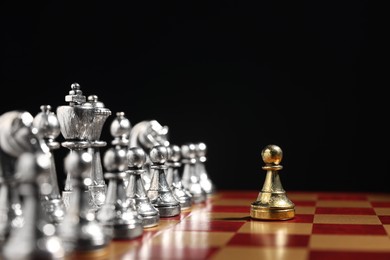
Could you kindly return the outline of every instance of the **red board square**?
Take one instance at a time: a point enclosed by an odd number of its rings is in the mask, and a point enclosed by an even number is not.
[[[348,215],[376,215],[375,211],[371,208],[347,208],[327,207],[317,207],[315,213],[316,214],[329,214]]]
[[[367,196],[366,194],[352,193],[323,193],[318,195],[318,199],[321,200],[351,200],[355,201],[367,200]]]
[[[382,225],[374,225],[354,224],[313,224],[312,234],[330,234],[351,235],[386,235],[386,231]]]
[[[279,235],[277,234],[261,234],[237,233],[228,243],[228,245],[243,246],[255,246],[262,247],[260,246],[269,247],[306,247],[308,246],[310,235],[300,235],[286,234],[284,233]]]
[[[316,205],[316,201],[302,201],[296,200],[298,201],[294,201],[294,204],[297,206],[314,206]]]
[[[371,202],[371,205],[374,207],[380,207],[389,208],[390,206],[390,202]]]
[[[207,221],[209,222],[203,221],[184,221],[175,226],[175,230],[180,231],[198,231],[219,232],[237,232],[245,222],[231,221]]]
[[[310,214],[296,214],[294,218],[286,221],[286,222],[299,223],[313,223],[314,219],[314,215]]]
[[[380,219],[382,224],[390,224],[390,216],[378,216],[379,220]]]
[[[378,260],[389,260],[390,258],[390,252],[358,252],[336,251],[311,251],[309,254],[309,260],[330,260],[328,259],[335,260],[365,260],[369,259]]]

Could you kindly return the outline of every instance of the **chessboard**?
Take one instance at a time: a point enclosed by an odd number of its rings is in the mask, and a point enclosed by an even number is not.
[[[303,260],[326,259],[338,260],[355,259],[390,259],[390,194],[377,193],[337,192],[296,192],[288,191],[287,195],[295,204],[295,216],[292,220],[278,221],[265,221],[250,219],[250,204],[257,199],[258,191],[218,191],[203,203],[194,205],[190,210],[183,212],[178,216],[170,218],[162,218],[158,226],[146,229],[142,236],[133,240],[113,240],[105,250],[82,254],[78,253],[68,256],[68,259],[200,259],[224,260],[229,259],[286,259]]]

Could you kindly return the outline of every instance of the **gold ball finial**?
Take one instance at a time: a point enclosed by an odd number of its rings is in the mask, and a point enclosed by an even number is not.
[[[269,145],[268,145],[262,150],[261,155],[264,162],[264,163],[268,164],[279,165],[282,159],[283,155],[283,153],[280,147],[276,145],[271,144]]]

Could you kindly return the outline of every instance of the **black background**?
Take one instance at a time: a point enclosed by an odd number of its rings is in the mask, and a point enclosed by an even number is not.
[[[48,1],[33,5],[14,1],[0,3],[1,48],[0,73],[1,94],[0,113],[12,110],[26,110],[36,115],[41,104],[48,104],[55,108],[66,104],[64,98],[73,82],[78,82],[85,95],[95,94],[113,113],[104,127],[101,139],[110,143],[109,125],[119,111],[124,111],[133,125],[144,120],[155,119],[170,128],[170,142],[181,145],[186,142],[205,142],[208,147],[208,160],[206,165],[210,176],[218,189],[260,189],[264,179],[260,151],[268,144],[277,144],[284,150],[281,177],[285,190],[321,190],[388,191],[389,160],[388,143],[388,99],[385,93],[388,84],[376,81],[385,70],[379,65],[382,59],[381,39],[388,31],[376,32],[382,24],[367,1],[310,1],[304,2],[236,1],[126,1],[86,2]],[[67,152],[64,147],[56,152],[58,172],[63,175],[62,158]]]

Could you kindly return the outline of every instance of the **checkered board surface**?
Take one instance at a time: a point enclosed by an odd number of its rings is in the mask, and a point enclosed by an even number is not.
[[[211,259],[215,260],[238,259],[289,259],[300,260],[329,259],[333,260],[390,259],[390,194],[344,193],[318,192],[287,192],[287,196],[295,203],[296,215],[294,219],[285,221],[266,221],[252,220],[249,216],[250,204],[257,199],[258,192],[253,191],[224,191],[216,194],[209,198],[207,202],[194,206],[190,211],[182,212],[180,216],[172,218],[162,218],[158,227],[146,229],[142,237],[134,240],[113,240],[102,255],[95,255],[93,259]]]

